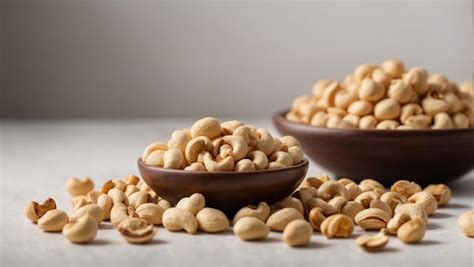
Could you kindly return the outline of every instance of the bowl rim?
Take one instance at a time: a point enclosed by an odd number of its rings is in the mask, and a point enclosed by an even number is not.
[[[216,171],[212,172],[204,171],[193,171],[177,169],[168,169],[147,164],[143,162],[141,158],[138,159],[138,164],[139,166],[147,168],[151,170],[156,171],[171,173],[187,174],[192,175],[204,175],[202,174],[215,176],[230,175],[237,176],[237,175],[260,174],[275,173],[286,172],[291,170],[298,169],[303,167],[307,167],[309,164],[309,160],[305,157],[301,163],[292,166],[287,168],[275,169],[255,170],[234,172],[236,171]]]
[[[293,122],[286,119],[285,114],[289,112],[289,109],[284,109],[286,110],[278,111],[273,116],[274,123],[276,121],[285,123],[297,128],[300,130],[308,132],[314,132],[316,131],[331,134],[358,134],[391,135],[403,136],[410,135],[431,135],[435,136],[439,134],[440,135],[470,132],[474,134],[474,128],[471,127],[467,128],[441,129],[429,129],[403,130],[381,129],[358,129],[360,128],[352,129],[328,128],[309,125],[301,123]]]

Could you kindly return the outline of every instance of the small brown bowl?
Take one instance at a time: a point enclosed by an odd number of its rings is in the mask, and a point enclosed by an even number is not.
[[[279,132],[283,135],[292,135],[300,141],[307,156],[320,166],[333,173],[338,177],[347,177],[357,181],[366,178],[374,178],[389,186],[398,179],[406,179],[415,181],[423,185],[434,183],[446,183],[462,176],[474,167],[474,129],[424,130],[383,130],[337,129],[323,128],[291,122],[285,118],[286,111],[275,114],[272,120]]]
[[[230,216],[243,207],[250,204],[257,205],[261,200],[270,204],[280,200],[290,195],[298,186],[304,178],[308,169],[308,160],[305,159],[302,163],[285,169],[233,172],[203,172],[166,169],[145,164],[140,158],[138,164],[139,170],[146,183],[161,197],[169,201],[175,205],[181,198],[189,196],[194,193],[202,193],[206,199],[206,206],[215,208],[221,210]]]

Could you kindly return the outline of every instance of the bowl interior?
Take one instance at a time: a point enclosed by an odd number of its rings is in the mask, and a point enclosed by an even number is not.
[[[161,197],[175,204],[183,197],[187,197],[194,193],[202,193],[206,198],[206,206],[216,208],[231,216],[239,209],[247,205],[256,205],[259,201],[264,201],[270,204],[280,200],[285,197],[291,194],[303,180],[308,169],[308,160],[305,159],[302,163],[285,169],[268,170],[237,172],[204,172],[177,170],[166,169],[147,165],[139,158],[138,163],[139,170],[146,183]]]
[[[383,182],[386,186],[390,186],[394,181],[401,179],[412,180],[424,185],[432,183],[446,183],[463,175],[474,167],[474,129],[422,130],[375,130],[347,129],[333,129],[317,127],[291,122],[285,119],[286,111],[274,115],[273,120],[276,127],[282,135],[293,135],[302,143],[305,154],[320,166],[336,175],[336,177],[347,177],[357,181],[367,178],[372,178]]]

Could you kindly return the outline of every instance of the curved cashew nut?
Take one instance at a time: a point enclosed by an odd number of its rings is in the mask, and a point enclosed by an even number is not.
[[[404,105],[401,109],[400,117],[400,121],[403,123],[410,117],[414,115],[419,115],[423,114],[423,110],[421,106],[415,103],[411,103]]]
[[[292,156],[293,160],[293,165],[299,164],[299,163],[303,161],[304,157],[303,151],[301,147],[297,146],[291,146],[293,147],[289,147],[287,152]]]
[[[243,137],[244,141],[250,146],[255,146],[258,140],[258,136],[255,129],[251,127],[247,126],[241,126],[234,130],[233,135],[235,136],[239,136]]]
[[[425,94],[428,89],[428,85],[427,81],[428,77],[426,70],[420,67],[417,67],[410,69],[407,73],[403,75],[403,79],[407,84],[411,85],[414,90],[419,94]]]
[[[243,171],[256,170],[256,165],[252,160],[248,159],[242,159],[237,162],[236,162],[234,167],[234,171]]]
[[[197,137],[202,136],[208,137],[209,139],[213,139],[221,135],[221,128],[220,123],[217,119],[210,117],[206,117],[195,122],[192,126],[190,130],[190,133],[193,138]]]
[[[240,121],[236,120],[230,120],[232,121],[228,121],[221,123],[222,134],[225,135],[232,135],[236,128],[237,129],[239,127],[244,125],[244,123]]]
[[[163,167],[164,163],[164,155],[166,151],[167,150],[156,150],[152,152],[151,152],[146,159],[145,163],[149,165],[157,166],[159,167]]]
[[[248,146],[243,137],[239,136],[228,135],[223,137],[223,141],[231,147],[232,149],[230,154],[234,160],[235,161],[237,161],[243,158],[247,155],[248,150]],[[221,155],[222,157],[227,156],[225,155]]]
[[[175,148],[174,148],[167,150],[164,154],[164,163],[163,167],[165,168],[174,169],[181,169],[185,164],[185,159],[183,154],[180,149]]]
[[[318,192],[318,197],[324,200],[328,200],[333,198],[336,196],[341,196],[345,198],[346,200],[350,198],[349,197],[347,190],[343,184],[339,183],[336,181],[331,180],[324,183],[319,187]]]
[[[257,206],[251,206],[251,205],[241,208],[235,215],[233,219],[233,224],[237,223],[237,221],[244,217],[254,217],[262,221],[262,222],[266,222],[266,221],[270,215],[270,208],[268,204],[264,202],[260,202]]]
[[[146,160],[150,154],[154,151],[159,150],[164,150],[164,151],[168,150],[168,146],[166,144],[160,143],[153,143],[149,145],[145,148],[145,149],[142,155],[142,161],[146,161]]]
[[[265,153],[266,155],[270,155],[274,150],[275,146],[274,145],[274,141],[272,136],[267,130],[263,129],[258,129],[256,130],[258,141],[257,139],[256,145],[256,149],[261,151]]]
[[[185,155],[186,161],[190,164],[198,161],[198,157],[201,152],[207,151],[211,151],[212,149],[212,144],[209,138],[202,136],[191,139],[186,146],[185,151]]]
[[[440,113],[437,113],[434,117],[434,122],[432,126],[431,125],[431,129],[448,129],[453,128],[453,123],[452,119],[450,115],[444,112]]]
[[[169,208],[164,211],[162,219],[162,223],[165,228],[170,231],[174,231],[185,230],[187,233],[192,234],[196,233],[198,226],[197,220],[193,214],[189,211],[177,208]]]
[[[409,203],[414,203],[420,206],[425,212],[428,216],[429,216],[435,213],[435,212],[438,207],[436,198],[430,193],[425,191],[421,191],[414,194],[408,198]]]
[[[354,200],[354,201],[359,203],[363,205],[366,209],[370,207],[370,204],[372,200],[376,199],[380,199],[380,197],[376,192],[372,191],[367,191],[358,195]]]
[[[266,155],[262,151],[256,150],[251,152],[248,155],[249,159],[253,161],[257,170],[262,170],[267,168],[268,166],[268,159]]]
[[[302,147],[301,143],[294,137],[289,135],[285,136],[284,136],[279,139],[283,144],[284,145],[287,147],[297,146]]]
[[[291,167],[293,163],[293,158],[289,153],[282,151],[277,151],[271,155],[269,164],[268,169],[277,169]]]
[[[199,193],[195,193],[191,195],[191,196],[183,198],[176,204],[176,208],[182,209],[190,212],[194,215],[195,215],[201,210],[205,207],[205,196]]]
[[[214,171],[232,171],[234,167],[234,162],[233,157],[229,156],[223,159],[219,160],[219,157],[216,157],[217,162],[213,159],[212,155],[208,152],[206,152],[203,157],[204,164],[206,168],[206,170],[211,172]]]
[[[177,130],[172,133],[172,137],[171,138],[168,142],[168,148],[176,148],[180,149],[183,153],[185,153],[185,149],[187,144],[192,138],[189,131]]]
[[[192,164],[184,168],[184,170],[193,171],[206,171],[206,170],[203,164],[198,162],[193,162],[195,163],[190,163]]]
[[[447,101],[446,103],[445,97],[443,93],[439,92],[439,90],[430,90],[422,101],[421,103],[424,110],[428,115],[435,115],[436,113],[445,112],[447,111],[449,107]]]

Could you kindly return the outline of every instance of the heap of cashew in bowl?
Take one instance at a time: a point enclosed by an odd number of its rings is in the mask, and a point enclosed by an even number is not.
[[[72,210],[69,214],[57,208],[55,200],[49,197],[41,204],[31,200],[25,207],[25,216],[45,232],[62,232],[65,238],[74,243],[88,243],[94,241],[102,223],[110,223],[127,242],[137,244],[147,243],[154,239],[159,225],[171,232],[182,231],[192,235],[200,231],[206,233],[224,233],[232,226],[234,233],[242,240],[253,241],[266,239],[271,231],[282,233],[282,241],[293,247],[309,245],[315,231],[329,239],[351,237],[357,227],[367,231],[378,230],[378,234],[358,236],[356,244],[365,250],[372,251],[383,250],[388,243],[392,234],[405,243],[416,243],[422,240],[427,230],[428,217],[436,213],[438,207],[448,205],[452,194],[450,188],[443,184],[434,184],[422,189],[417,183],[405,180],[399,180],[390,187],[389,191],[376,180],[366,179],[358,183],[346,178],[331,180],[327,175],[306,178],[300,186],[289,196],[276,203],[259,202],[255,207],[251,205],[241,208],[230,220],[222,211],[206,206],[206,197],[198,192],[182,199],[174,206],[169,202],[159,197],[145,182],[135,175],[130,175],[122,179],[112,179],[107,181],[98,189],[94,189],[94,183],[88,176],[83,179],[69,178],[66,188],[72,197],[71,202]],[[460,230],[468,237],[474,236],[474,211],[469,211],[460,216],[458,222]]]
[[[293,102],[291,110],[286,114],[286,118],[291,121],[320,127],[354,129],[381,129],[390,130],[470,128],[474,126],[473,101],[473,93],[472,82],[466,82],[460,85],[449,80],[444,75],[436,73],[431,75],[422,67],[416,67],[406,70],[404,63],[396,59],[387,59],[379,65],[369,64],[361,64],[341,82],[325,79],[317,81],[312,88],[312,95],[298,97]]]
[[[221,123],[216,118],[206,117],[195,122],[190,129],[178,130],[173,132],[170,140],[166,143],[153,143],[146,147],[141,158],[146,164],[171,169],[182,169],[190,171],[249,171],[286,168],[301,163],[303,159],[303,153],[301,145],[293,136],[286,136],[279,138],[273,137],[267,130],[246,125],[239,121],[234,120]]]

